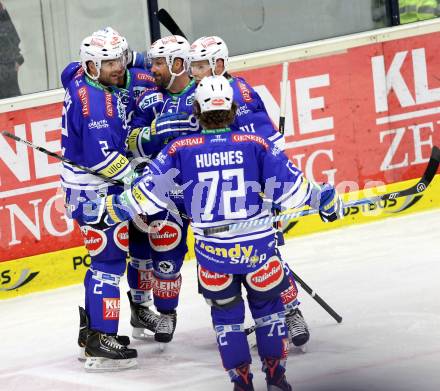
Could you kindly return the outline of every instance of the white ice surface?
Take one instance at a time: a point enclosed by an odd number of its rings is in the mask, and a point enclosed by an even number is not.
[[[440,389],[440,211],[438,210],[295,239],[288,242],[281,252],[297,273],[344,318],[339,325],[303,291],[301,295],[303,312],[311,328],[311,337],[306,354],[290,354],[287,376],[296,391],[436,391]],[[183,269],[183,285],[176,333],[173,341],[162,354],[157,344],[134,341],[133,346],[139,350],[138,369],[121,372],[91,374],[85,372],[77,357],[78,304],[82,304],[83,290],[80,285],[0,302],[0,390],[75,390],[120,390],[141,391],[176,390],[208,391],[232,390],[231,385],[222,368],[210,322],[209,309],[196,292],[195,262],[187,262]],[[120,333],[130,335],[128,300],[122,295]],[[256,390],[265,390],[263,375],[260,371],[257,354],[253,350],[253,368]],[[121,290],[127,290],[125,280]]]

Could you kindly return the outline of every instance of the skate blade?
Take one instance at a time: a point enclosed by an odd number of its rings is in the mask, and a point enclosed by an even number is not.
[[[160,352],[164,352],[166,349],[167,343],[159,342],[159,348]]]
[[[257,346],[256,336],[255,333],[252,333],[248,335],[247,338],[250,350],[251,349],[255,349]]]
[[[115,371],[119,371],[128,369],[133,368],[137,366],[137,358],[129,359],[119,359],[121,360],[113,359],[109,359],[101,357],[87,357],[85,362],[84,367],[87,372],[96,372]]]
[[[307,343],[305,344],[300,346],[296,346],[292,344],[291,343],[290,349],[292,352],[301,353],[307,353]]]
[[[151,331],[147,329],[143,328],[133,328],[132,335],[133,338],[139,340],[150,340],[154,337],[154,333]]]
[[[86,360],[85,351],[85,347],[79,347],[78,356],[78,360],[80,361],[84,361]]]

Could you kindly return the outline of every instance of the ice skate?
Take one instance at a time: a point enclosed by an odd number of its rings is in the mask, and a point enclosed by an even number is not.
[[[78,360],[82,361],[86,361],[85,352],[85,348],[89,331],[89,323],[87,315],[83,307],[79,306],[80,323],[78,339],[79,352],[78,355]],[[127,347],[130,343],[130,340],[128,336],[118,335],[115,337],[119,343]]]
[[[161,313],[154,337],[155,340],[160,343],[160,348],[163,352],[165,346],[163,345],[168,343],[172,340],[176,326],[177,318],[177,314],[175,310],[171,313]]]
[[[284,363],[278,359],[265,358],[263,362],[263,370],[266,374],[267,391],[292,391],[292,387],[287,381],[285,374],[285,361]]]
[[[89,372],[110,371],[115,371],[127,369],[137,366],[137,351],[120,344],[114,335],[109,335],[98,331],[90,330],[88,336],[85,348],[85,355],[86,359],[85,366],[85,370]]]
[[[144,340],[150,339],[154,336],[159,320],[159,315],[153,312],[149,307],[142,304],[136,303],[132,301],[132,297],[130,292],[126,292],[129,298],[131,313],[131,318],[130,323],[133,328],[132,334],[132,338]]]
[[[234,385],[233,391],[254,391],[253,383],[252,380],[253,376],[250,370],[249,364],[244,364],[236,368],[228,371],[231,378],[231,380]]]
[[[302,315],[301,311],[297,308],[296,308],[286,313],[286,319],[285,317],[287,328],[288,326],[289,339],[294,347],[304,352],[306,351],[306,344],[310,337],[310,335],[307,324]]]

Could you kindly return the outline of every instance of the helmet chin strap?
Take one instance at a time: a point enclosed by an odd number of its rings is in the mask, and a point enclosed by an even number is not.
[[[100,75],[100,63],[99,66],[95,62],[96,71],[97,69],[97,75],[95,76],[93,76],[88,72],[88,68],[86,64],[84,71],[87,76],[91,79],[95,81],[97,81]]]
[[[177,74],[173,72],[172,73],[171,67],[168,67],[169,70],[171,75],[170,81],[167,86],[166,88],[167,90],[171,87],[174,82],[176,77],[183,75],[185,72],[185,68],[184,70],[183,68],[181,72]]]

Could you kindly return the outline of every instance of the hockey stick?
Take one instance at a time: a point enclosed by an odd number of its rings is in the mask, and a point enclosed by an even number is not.
[[[411,195],[423,192],[428,186],[430,184],[436,173],[440,162],[440,149],[434,146],[432,150],[429,162],[422,177],[416,184],[409,188],[404,190],[375,197],[358,200],[344,204],[344,207],[365,204],[373,204],[378,201],[383,200],[388,200]],[[306,283],[294,272],[291,270],[293,277],[309,295],[327,311],[338,323],[342,323],[342,317],[335,311]],[[316,213],[319,213],[315,210],[307,210],[292,214],[273,216],[273,218],[280,217],[289,216],[288,219]],[[257,329],[255,325],[245,329],[246,336],[252,333]]]
[[[282,135],[284,135],[285,129],[285,122],[286,100],[287,96],[288,76],[288,62],[284,62],[283,64],[282,73],[282,83],[281,87],[280,106],[279,130],[279,131]]]
[[[117,185],[124,186],[124,182],[120,180],[116,180],[108,177],[100,173],[89,168],[76,163],[71,160],[64,157],[48,150],[40,146],[38,146],[29,141],[23,139],[15,135],[10,133],[4,130],[1,133],[5,136],[12,139],[16,141],[24,144],[36,150],[46,154],[74,167],[78,168],[88,173],[96,176],[102,179],[107,182]]]
[[[40,146],[38,146],[29,141],[23,139],[4,130],[0,132],[3,134],[3,135],[16,141],[24,144],[38,151],[46,154],[74,167],[78,168],[88,173],[98,177],[107,182],[115,185],[122,186],[129,185],[129,183],[126,183],[122,180],[116,180],[108,177],[98,172],[87,167],[81,165],[56,153],[50,151]],[[166,209],[171,213],[178,215],[185,219],[190,220],[189,216],[177,210],[172,208]]]
[[[429,186],[437,171],[440,161],[440,150],[438,147],[434,146],[432,150],[430,159],[423,175],[416,184],[406,189],[399,191],[371,197],[350,201],[344,204],[343,208],[348,208],[354,206],[366,204],[374,204],[383,200],[389,200],[411,195],[422,193]],[[260,225],[267,225],[279,221],[286,221],[301,217],[319,213],[319,211],[314,209],[301,210],[301,211],[264,218],[256,220],[250,220],[239,223],[235,223],[223,226],[212,228],[204,229],[204,235],[210,235],[223,232],[226,232],[239,230]]]
[[[323,299],[303,280],[293,271],[291,269],[291,272],[296,282],[298,282],[303,289],[319,304],[320,304],[333,319],[335,319],[337,323],[341,323],[343,318]],[[256,325],[253,325],[245,329],[246,336],[252,334],[256,329]]]
[[[185,38],[187,37],[185,35],[171,16],[165,9],[161,8],[157,13],[157,17],[160,23],[166,28],[167,28],[172,35],[179,35]]]

